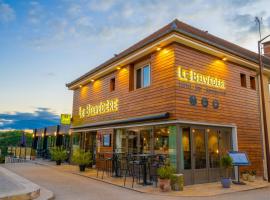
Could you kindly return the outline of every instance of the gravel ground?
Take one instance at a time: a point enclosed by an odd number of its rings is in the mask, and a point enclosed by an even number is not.
[[[233,193],[214,197],[209,197],[205,198],[199,197],[169,197],[139,193],[134,191],[118,187],[76,175],[64,172],[61,172],[52,168],[29,163],[20,163],[16,164],[7,164],[2,166],[30,180],[35,183],[52,191],[55,195],[55,200],[123,200],[136,200],[140,199],[147,200],[171,200],[178,199],[199,200],[209,199],[226,200],[231,200],[235,199],[240,200],[270,200],[270,188],[267,188],[242,192]]]

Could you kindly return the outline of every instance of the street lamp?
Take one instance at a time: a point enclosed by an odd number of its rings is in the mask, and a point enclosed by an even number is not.
[[[263,41],[269,37],[270,37],[270,35],[265,36],[267,37],[261,38],[261,22],[259,18],[257,16],[255,19],[258,23],[259,27],[260,39],[258,42],[258,46],[259,64],[260,81],[261,97],[262,106],[263,122],[264,131],[265,147],[266,158],[267,172],[267,178],[269,183],[270,181],[270,157],[269,146],[269,142],[268,131],[266,114],[265,99],[264,87],[263,78],[263,70],[264,66],[263,65],[263,61],[261,51],[261,45]]]

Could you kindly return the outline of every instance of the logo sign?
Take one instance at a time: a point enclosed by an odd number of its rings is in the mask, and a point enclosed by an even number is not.
[[[71,115],[69,114],[61,114],[61,124],[66,125],[70,125],[71,123]]]
[[[181,81],[194,83],[203,85],[215,88],[221,89],[225,89],[225,81],[219,78],[212,76],[199,73],[192,70],[188,70],[183,68],[184,67],[179,66],[178,69],[178,76]]]
[[[114,98],[116,99],[112,99],[104,101],[103,101],[95,105],[88,104],[84,107],[79,107],[79,116],[82,120],[82,118],[95,116],[110,113],[119,111],[118,110],[118,102],[119,102],[118,98]]]

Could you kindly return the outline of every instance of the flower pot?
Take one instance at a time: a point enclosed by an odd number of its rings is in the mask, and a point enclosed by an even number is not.
[[[242,173],[242,179],[245,181],[249,180],[248,179],[249,174],[248,173],[244,173],[243,175]]]
[[[158,180],[161,193],[162,192],[167,192],[171,190],[170,179],[161,179],[159,178]]]
[[[221,178],[221,183],[224,189],[225,188],[230,188],[231,184],[231,178]]]
[[[62,160],[61,162],[61,160],[57,160],[56,163],[56,165],[61,165]]]
[[[81,172],[84,172],[85,171],[86,165],[79,165],[79,168]]]
[[[249,175],[248,178],[249,183],[250,182],[254,182],[256,178],[255,175]]]

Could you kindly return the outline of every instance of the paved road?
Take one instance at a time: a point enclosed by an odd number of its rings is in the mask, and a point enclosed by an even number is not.
[[[143,194],[133,191],[97,181],[91,179],[68,173],[59,171],[52,168],[33,164],[19,163],[21,164],[11,164],[2,166],[16,173],[54,192],[56,200],[123,200],[136,200],[140,199],[147,200],[180,200],[205,200],[203,199],[231,200],[235,199],[240,200],[270,200],[270,188],[235,193],[223,195],[215,197],[208,198],[178,197],[167,197],[147,194]]]

